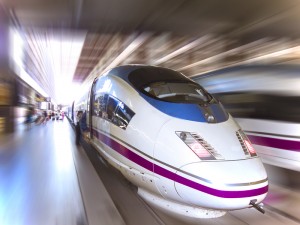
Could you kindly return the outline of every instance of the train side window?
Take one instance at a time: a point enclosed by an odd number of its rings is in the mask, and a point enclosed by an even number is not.
[[[112,96],[102,93],[100,94],[94,95],[93,102],[93,115],[106,119],[112,122],[112,123],[125,130],[128,124],[132,118],[135,114],[131,109],[122,102]]]
[[[121,128],[125,130],[127,126],[131,119],[135,114],[130,108],[125,105],[123,105],[125,104],[121,102],[120,101],[119,106],[115,114],[115,116],[112,122]]]
[[[118,100],[110,96],[109,96],[107,104],[107,118],[108,120],[112,120],[112,119],[114,116],[115,110],[116,112],[116,107],[118,106],[119,102]]]

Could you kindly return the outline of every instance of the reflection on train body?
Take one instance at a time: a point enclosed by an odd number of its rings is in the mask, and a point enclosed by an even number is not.
[[[300,171],[300,71],[300,67],[288,65],[254,65],[250,66],[241,66],[228,68],[221,70],[208,73],[192,78],[202,85],[224,104],[225,108],[235,117],[254,145],[258,153],[264,162],[273,165],[298,171]]]

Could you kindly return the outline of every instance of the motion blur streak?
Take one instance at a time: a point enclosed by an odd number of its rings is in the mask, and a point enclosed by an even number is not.
[[[194,80],[201,84],[213,93],[224,104],[226,108],[237,120],[237,121],[246,132],[262,159],[266,163],[280,167],[300,171],[300,106],[300,67],[296,65],[245,65],[243,66],[231,67],[194,77]]]

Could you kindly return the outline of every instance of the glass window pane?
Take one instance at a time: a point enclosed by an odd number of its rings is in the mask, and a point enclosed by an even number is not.
[[[144,91],[146,92],[150,95],[156,98],[160,99],[164,101],[174,102],[191,103],[201,103],[208,102],[212,99],[210,95],[199,85],[198,84],[185,82],[185,83],[160,82],[156,82],[151,84],[144,87]]]
[[[126,128],[131,119],[134,115],[135,113],[129,108],[121,102],[120,101],[115,117],[115,124],[121,128],[123,129],[127,129]]]
[[[114,115],[114,113],[119,102],[119,101],[114,98],[110,97],[108,98],[107,107],[107,118],[108,120],[112,120],[112,119]]]

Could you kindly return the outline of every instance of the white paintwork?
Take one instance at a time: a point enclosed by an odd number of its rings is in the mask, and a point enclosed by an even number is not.
[[[200,181],[195,178],[190,179],[209,187],[220,190],[229,191],[237,191],[254,189],[263,187],[267,185],[267,181],[256,184],[249,184],[256,181],[260,181],[262,177],[267,177],[265,170],[259,158],[254,158],[248,160],[213,162],[207,162],[193,163],[182,167],[181,170],[202,178],[209,180],[212,183],[208,183],[204,181]],[[197,205],[201,204],[202,207],[231,210],[245,208],[249,207],[250,200],[257,199],[259,204],[265,197],[267,194],[258,196],[246,198],[234,198],[229,200],[225,198],[217,197],[192,189],[178,183],[175,183],[175,187],[178,193],[186,203]],[[179,171],[177,173],[185,177],[188,177],[183,173]],[[230,186],[232,185],[238,185],[236,186]],[[203,201],[204,198],[207,201]]]
[[[185,204],[179,204],[176,202],[172,202],[152,193],[147,192],[140,188],[138,190],[138,194],[148,202],[153,205],[168,213],[176,214],[176,215],[181,217],[202,218],[217,218],[222,216],[226,214],[226,211],[216,210],[212,210]]]
[[[129,85],[119,77],[109,75],[104,77],[99,90],[109,93],[130,107],[135,113],[125,131],[104,119],[93,116],[92,121],[94,130],[105,135],[149,161],[167,170],[209,187],[220,190],[248,190],[266,186],[267,181],[258,185],[245,185],[229,187],[223,184],[230,184],[250,182],[256,182],[267,178],[263,168],[258,159],[247,159],[236,136],[236,132],[240,128],[231,117],[226,122],[212,124],[188,121],[172,117],[161,112],[146,101]],[[222,198],[207,194],[181,184],[175,184],[173,180],[163,177],[136,164],[93,137],[91,141],[101,154],[111,164],[122,172],[124,176],[139,188],[139,192],[146,200],[153,199],[156,205],[162,208],[169,208],[174,214],[181,214],[185,209],[189,211],[189,216],[200,217],[217,217],[223,215],[225,210],[237,209],[247,207],[251,199],[258,199],[259,202],[263,200],[266,194],[242,199]],[[207,162],[201,161],[183,141],[176,135],[176,131],[196,132],[217,150],[227,162]],[[211,209],[200,209],[207,206]],[[192,176],[199,176],[199,180]],[[236,165],[238,169],[234,171]],[[229,169],[231,174],[227,174]],[[217,171],[213,170],[216,166]]]
[[[249,132],[245,134],[256,136],[268,137],[286,140],[300,141],[300,124],[298,123],[279,122],[277,121],[257,119],[252,119],[236,118],[237,121],[244,130]],[[275,148],[259,145],[253,144],[258,154],[261,158],[263,162],[268,164],[297,171],[300,171],[300,151],[292,151],[284,149]],[[252,133],[250,132],[256,132],[267,133],[263,134]],[[294,136],[292,137],[286,137],[284,136]]]

